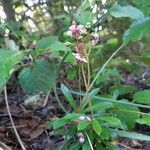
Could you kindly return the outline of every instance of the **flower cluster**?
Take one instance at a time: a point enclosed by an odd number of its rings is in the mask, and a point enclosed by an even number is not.
[[[84,46],[88,43],[93,46],[99,43],[99,37],[98,33],[94,32],[96,33],[90,33],[90,29],[91,27],[89,23],[88,22],[86,26],[80,25],[75,25],[75,24],[70,26],[69,29],[69,31],[67,31],[67,35],[76,39],[76,45],[75,49],[76,53],[73,54],[78,63],[87,63],[87,59],[86,52],[87,47],[86,46]],[[90,37],[90,41],[87,41],[87,37],[86,39],[87,36]],[[84,40],[85,38],[86,40]],[[84,44],[85,42],[86,44]]]

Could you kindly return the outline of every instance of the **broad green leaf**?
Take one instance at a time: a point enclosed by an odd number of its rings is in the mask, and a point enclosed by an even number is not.
[[[73,98],[71,93],[70,92],[70,91],[65,85],[61,84],[61,89],[66,98],[70,105],[74,110],[75,112],[77,109],[77,105],[74,99]]]
[[[149,17],[136,21],[132,24],[131,25],[128,30],[126,30],[124,34],[123,39],[124,44],[126,44],[130,41],[136,41],[141,39],[146,35],[150,33],[150,17]]]
[[[145,141],[150,141],[150,136],[136,133],[135,132],[131,132],[116,130],[111,130],[114,132],[119,136],[129,138],[140,140]]]
[[[25,68],[20,72],[19,77],[19,81],[22,87],[29,93],[34,93],[45,92],[50,91],[53,87],[56,81],[57,77],[56,68],[48,62],[44,60],[36,60],[32,66],[30,67]]]
[[[94,16],[92,12],[90,11],[85,11],[81,13],[79,17],[79,20],[80,24],[87,25],[85,24],[89,22],[91,25],[93,22],[93,20]]]
[[[65,46],[62,42],[58,41],[56,41],[50,44],[50,48],[53,52],[66,51],[67,52],[72,50],[70,48]]]
[[[131,129],[135,126],[135,121],[139,116],[139,110],[136,106],[132,106],[124,104],[115,104],[116,110],[115,114],[116,112],[117,118],[118,118],[120,119],[122,124],[124,128]]]
[[[101,134],[102,129],[100,124],[95,118],[92,122],[92,126],[94,131],[99,135]]]
[[[138,103],[149,104],[150,104],[150,90],[142,90],[144,91],[139,91],[134,94],[133,97],[134,101]]]
[[[150,113],[143,115],[142,118],[137,119],[136,122],[138,122],[140,124],[144,124],[150,126]]]
[[[17,52],[9,50],[0,49],[0,88],[2,88],[6,83],[8,81],[12,74],[15,69],[16,64],[20,63],[22,59],[23,55],[21,52]]]
[[[49,48],[51,44],[57,41],[58,41],[58,37],[56,36],[48,36],[50,37],[45,37],[39,40],[36,45],[36,49],[45,49]]]
[[[53,123],[53,128],[56,129],[57,129],[67,124],[73,123],[72,122],[72,121],[77,119],[77,117],[78,119],[80,115],[78,114],[70,113],[72,114],[67,114],[67,115],[63,117],[58,119],[58,120],[53,121],[52,125]]]
[[[105,121],[109,123],[110,125],[110,126],[119,128],[123,128],[121,122],[118,118],[114,117],[100,117],[96,119],[100,120]]]
[[[124,6],[122,6],[118,4],[114,6],[110,9],[110,14],[115,17],[118,18],[123,17],[127,17],[138,20],[141,19],[145,18],[144,17],[144,14],[138,9],[130,5]]]
[[[78,125],[78,130],[80,131],[86,129],[90,123],[87,121],[81,121]]]

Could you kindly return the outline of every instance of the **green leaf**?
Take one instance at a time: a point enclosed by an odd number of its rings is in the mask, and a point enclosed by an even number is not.
[[[150,33],[150,17],[148,17],[137,21],[132,24],[131,25],[128,30],[126,30],[124,34],[123,39],[124,44],[126,44],[130,41],[136,41],[141,39],[146,35]]]
[[[101,138],[104,139],[108,140],[110,136],[110,132],[109,128],[104,128],[103,126],[101,134]]]
[[[150,136],[136,133],[135,132],[131,132],[116,130],[111,130],[114,132],[119,136],[124,137],[135,139],[145,141],[150,141]]]
[[[136,122],[140,124],[144,124],[150,126],[150,113],[146,114],[145,113],[142,117],[142,118],[137,119]]]
[[[78,119],[80,115],[78,114],[70,113],[72,114],[67,114],[67,115],[63,117],[58,119],[58,120],[53,121],[52,125],[53,123],[53,128],[56,129],[57,129],[67,124],[73,123],[72,122],[72,121],[77,119],[77,117]]]
[[[118,91],[118,95],[123,95],[131,93],[132,93],[137,89],[133,86],[127,85],[117,85],[119,86],[114,86],[110,88],[110,92],[113,93],[117,91]]]
[[[32,93],[46,92],[51,90],[53,87],[56,81],[57,77],[56,68],[48,62],[44,60],[36,60],[32,66],[27,68],[24,68],[19,75],[19,81],[21,85],[27,92]]]
[[[62,42],[56,41],[50,44],[50,48],[51,48],[53,52],[65,51],[66,52],[71,51],[71,49],[70,48],[65,46]]]
[[[99,135],[101,134],[102,130],[100,123],[95,119],[92,121],[92,126],[95,132]]]
[[[124,6],[122,6],[118,4],[114,6],[110,9],[110,14],[115,17],[117,18],[124,17],[128,17],[136,20],[143,19],[144,18],[144,14],[138,9],[130,5]]]
[[[150,52],[143,54],[142,56],[138,58],[141,62],[150,67]]]
[[[114,117],[100,117],[96,119],[100,120],[105,121],[109,123],[112,127],[123,128],[121,122],[118,118]]]
[[[80,131],[86,129],[90,123],[87,121],[81,121],[78,125],[78,130]]]
[[[80,105],[81,109],[84,109],[87,105],[89,101],[88,102],[87,98],[84,98],[81,104]],[[93,89],[89,94],[89,98],[96,95],[99,91],[99,88],[95,88],[97,89]]]
[[[79,141],[75,143],[72,143],[69,147],[70,150],[80,150],[81,146],[81,143]]]
[[[7,82],[11,76],[13,72],[15,69],[16,64],[20,63],[22,59],[23,55],[21,52],[17,51],[17,52],[9,50],[0,49],[0,88],[2,88]]]
[[[110,108],[114,105],[112,103],[108,102],[100,102],[98,103],[97,103],[91,106],[92,107],[88,107],[82,111],[85,112],[90,112],[92,109],[93,113],[95,111],[100,111],[104,110],[108,108]]]
[[[81,13],[78,19],[79,19],[80,24],[86,25],[86,23],[90,22],[88,23],[93,24],[93,20],[94,16],[92,12],[90,11],[85,11]]]
[[[131,129],[135,126],[135,121],[139,116],[139,110],[136,106],[132,106],[124,104],[115,104],[116,110],[116,112],[115,112],[117,116],[117,119],[118,117],[121,121],[124,128]]]
[[[57,41],[58,41],[58,37],[56,36],[48,36],[50,37],[45,37],[39,40],[36,45],[36,49],[45,49],[49,48],[51,44]]]
[[[77,111],[77,105],[75,101],[72,96],[72,94],[71,94],[69,89],[63,84],[61,84],[61,89],[66,98],[70,105],[74,110],[75,111]]]
[[[135,100],[135,102],[146,104],[150,104],[150,90],[144,90],[142,91],[137,92],[133,95],[133,99]]]

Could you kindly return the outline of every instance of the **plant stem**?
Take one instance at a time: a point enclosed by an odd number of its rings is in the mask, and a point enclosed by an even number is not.
[[[54,93],[57,101],[59,105],[66,114],[69,113],[67,111],[61,102],[58,96],[56,88],[56,83],[54,86]]]
[[[124,46],[123,43],[111,56],[105,63],[102,67],[103,68],[100,68],[99,72],[97,74],[90,85],[88,91],[90,91],[96,81],[99,76],[103,71],[108,64],[112,59]]]
[[[79,90],[81,93],[81,66],[79,64],[79,73],[78,71],[79,77]],[[81,96],[79,96],[80,98],[80,104],[81,102]]]
[[[87,92],[88,88],[88,87],[85,75],[85,73],[83,65],[81,65],[81,67],[83,78],[86,89]]]
[[[85,133],[86,135],[91,148],[91,150],[95,150],[94,149],[92,145],[91,141],[87,133]]]
[[[20,145],[22,150],[26,150],[26,149],[17,131],[13,120],[11,114],[8,102],[7,91],[6,87],[5,85],[4,90],[5,100],[6,106],[10,120],[15,133],[17,139]]]
[[[96,99],[94,100],[99,100],[112,103],[125,104],[125,105],[136,106],[141,108],[150,109],[150,106],[146,105],[138,104],[135,103],[122,101],[118,100],[116,102],[116,100],[103,97],[97,96],[91,96],[90,94],[90,97]],[[71,93],[76,95],[80,95],[84,97],[84,98],[87,97],[87,93],[83,93],[70,90]]]

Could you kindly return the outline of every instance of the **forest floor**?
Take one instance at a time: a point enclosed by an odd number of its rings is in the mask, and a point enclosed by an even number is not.
[[[43,108],[43,102],[46,96],[42,94],[33,96],[28,98],[28,95],[17,85],[12,84],[7,86],[9,106],[16,128],[27,150],[56,150],[56,147],[64,140],[63,137],[56,137],[52,135],[52,129],[48,125],[48,121],[60,116],[62,116],[62,112],[59,108],[52,92],[50,95],[47,104]],[[4,94],[5,93],[1,92],[0,97],[0,147],[4,147],[7,145],[10,149],[15,150],[21,150],[21,149],[14,133],[14,131],[8,115],[5,103]],[[118,143],[121,150],[150,150],[150,142],[146,142],[121,138]],[[125,76],[123,82],[129,84],[134,85],[140,89],[146,89],[150,88],[148,85],[143,84],[143,82],[138,82],[142,80],[142,74],[140,79],[136,79],[132,76],[128,75]],[[147,126],[142,126],[136,125],[134,130],[139,133],[150,135],[150,128]],[[150,81],[150,70],[145,70],[146,74],[145,73],[144,80]],[[60,99],[63,100],[63,96],[60,92],[59,95]],[[3,150],[7,150],[5,147]],[[141,111],[146,111],[145,109]]]

